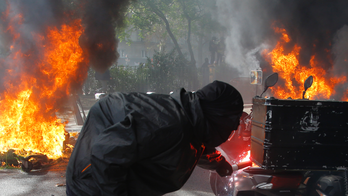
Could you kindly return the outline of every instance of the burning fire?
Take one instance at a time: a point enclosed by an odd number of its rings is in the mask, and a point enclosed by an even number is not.
[[[41,153],[46,155],[50,158],[59,158],[62,154],[65,137],[65,123],[60,120],[56,115],[59,109],[71,94],[74,86],[83,84],[88,68],[88,63],[79,44],[79,38],[83,31],[80,20],[76,20],[67,24],[62,25],[58,28],[54,27],[47,27],[44,34],[39,34],[33,31],[31,34],[35,41],[36,51],[24,49],[25,48],[22,44],[20,31],[17,25],[22,23],[23,19],[20,14],[10,19],[10,23],[6,30],[7,33],[11,33],[13,38],[13,44],[10,48],[12,53],[0,62],[1,67],[8,67],[5,79],[5,91],[0,92],[0,151],[5,152],[10,149],[31,151],[35,153]]]
[[[316,55],[312,55],[308,67],[300,65],[299,60],[298,61],[301,48],[299,45],[295,44],[290,52],[285,52],[285,47],[291,40],[285,29],[275,27],[274,29],[276,33],[280,34],[281,38],[278,42],[276,46],[271,52],[265,51],[267,61],[271,64],[273,71],[278,73],[280,77],[284,79],[285,83],[284,87],[277,85],[272,88],[272,92],[274,96],[281,99],[285,99],[290,97],[294,99],[302,98],[302,92],[305,90],[303,85],[307,77],[313,76],[313,86],[306,91],[306,98],[321,99],[328,99],[335,94],[334,87],[338,84],[342,83],[346,81],[346,76],[339,77],[335,77],[328,75],[324,69],[319,66],[321,64],[317,60]]]
[[[247,153],[247,155],[239,162],[243,162],[250,161],[250,149]]]

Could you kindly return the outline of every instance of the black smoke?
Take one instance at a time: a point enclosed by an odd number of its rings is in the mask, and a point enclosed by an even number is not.
[[[104,72],[117,61],[118,57],[117,48],[118,43],[116,38],[115,29],[123,26],[124,17],[130,0],[26,0],[0,0],[0,9],[1,13],[0,28],[0,94],[10,88],[18,86],[21,82],[23,72],[35,77],[38,82],[50,82],[54,83],[54,79],[49,80],[51,76],[43,73],[37,65],[40,59],[44,58],[43,53],[44,47],[38,45],[38,35],[46,35],[46,31],[53,28],[60,29],[63,24],[67,24],[76,19],[81,19],[81,23],[84,29],[83,33],[80,37],[79,43],[83,51],[86,61],[82,62],[85,66],[80,66],[78,73],[80,78],[87,78],[88,65],[99,72]],[[67,93],[62,90],[62,92],[55,92],[57,97],[61,97],[56,102],[54,108],[58,108],[68,101],[69,97],[63,96]],[[69,92],[75,93],[80,91],[83,84],[83,79],[78,79],[70,82],[72,86]],[[15,56],[18,51],[24,55],[19,58]],[[42,90],[33,87],[33,90],[38,92]],[[45,103],[45,100],[40,100],[41,103]],[[11,71],[11,77],[7,72]]]
[[[40,48],[36,46],[35,35],[44,33],[47,29],[47,27],[59,27],[64,22],[63,20],[64,6],[62,1],[52,1],[36,0],[30,1],[16,0],[6,1],[0,1],[2,14],[1,17],[0,27],[1,33],[0,80],[0,92],[3,92],[7,87],[3,86],[3,80],[9,80],[9,77],[3,77],[7,75],[8,70],[11,70],[19,74],[13,74],[10,83],[15,86],[22,81],[18,78],[20,77],[20,73],[24,72],[33,75],[39,76],[36,69],[31,66],[36,59],[42,58]],[[20,58],[12,59],[15,53],[20,50],[25,55]],[[19,38],[14,39],[15,35]],[[12,55],[9,59],[8,57]]]
[[[292,40],[292,44],[298,43],[302,48],[300,56],[300,64],[307,65],[312,55],[316,55],[323,68],[326,70],[332,68],[331,48],[334,43],[334,38],[339,30],[348,24],[348,1],[340,0],[332,0],[328,1],[320,0],[308,0],[304,1],[297,0],[293,1],[282,1],[274,12],[275,19],[281,23],[288,32]]]
[[[115,63],[119,56],[117,52],[117,46],[118,44],[115,33],[115,28],[123,27],[123,21],[125,14],[129,1],[127,0],[88,0],[85,5],[82,22],[85,26],[85,31],[81,38],[81,45],[85,52],[89,54],[90,63],[92,67],[97,71],[102,73],[106,71],[113,63]]]
[[[118,59],[117,46],[118,44],[115,33],[115,28],[122,28],[126,10],[130,0],[29,0],[0,0],[0,10],[2,13],[0,24],[1,35],[0,78],[3,79],[2,74],[6,73],[6,70],[13,68],[6,58],[12,52],[10,46],[15,46],[20,44],[21,52],[27,54],[28,58],[24,58],[23,62],[17,63],[18,71],[31,72],[35,70],[31,67],[28,67],[26,61],[31,61],[40,58],[41,53],[36,46],[33,35],[38,34],[44,34],[48,27],[55,27],[59,29],[62,24],[69,22],[69,20],[78,18],[82,19],[82,23],[85,30],[80,39],[80,44],[86,56],[88,56],[90,64],[96,71],[103,72],[115,63]],[[20,35],[20,39],[16,39],[16,43],[13,43],[13,33],[8,29],[10,22],[14,27],[15,31]],[[0,91],[5,90],[1,81]],[[21,19],[17,19],[20,14]],[[18,25],[18,20],[21,20]]]
[[[292,49],[295,44],[301,47],[299,62],[301,66],[310,66],[310,60],[311,56],[316,55],[316,59],[320,62],[320,66],[325,69],[328,75],[333,75],[340,76],[348,74],[348,62],[346,56],[348,55],[346,47],[348,43],[348,1],[344,0],[293,0],[289,1],[279,0],[245,0],[241,1],[235,0],[218,0],[217,5],[220,11],[219,13],[220,23],[226,25],[230,30],[226,43],[228,52],[226,61],[235,66],[243,66],[251,69],[259,66],[266,70],[271,70],[269,64],[264,60],[260,54],[263,49],[267,48],[271,50],[279,39],[279,34],[274,33],[273,26],[286,29],[291,40],[287,45],[287,49]],[[253,54],[257,60],[252,61],[248,60],[248,53],[260,47],[259,51]]]

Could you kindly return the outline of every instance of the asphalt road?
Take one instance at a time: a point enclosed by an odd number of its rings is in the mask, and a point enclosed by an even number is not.
[[[0,196],[64,196],[66,188],[65,186],[59,186],[65,184],[65,169],[58,169],[51,170],[46,173],[37,172],[33,172],[29,174],[22,171],[18,169],[7,169],[5,170],[0,170]],[[191,177],[182,189],[178,190],[178,191],[166,194],[165,196],[214,196],[210,188],[209,181],[209,172],[200,168],[196,168]]]
[[[214,195],[210,187],[209,178],[209,171],[203,169],[198,167],[196,167],[193,173],[185,185],[179,190],[171,193],[165,194],[165,196],[214,196]]]
[[[0,196],[61,196],[65,195],[65,186],[57,187],[56,184],[65,184],[65,170],[57,171],[49,171],[46,173],[37,173],[35,172],[30,174],[23,172],[19,169],[8,169],[4,170],[0,170],[0,188],[1,186]]]

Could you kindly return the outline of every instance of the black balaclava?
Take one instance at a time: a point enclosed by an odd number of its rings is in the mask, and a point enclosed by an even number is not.
[[[243,100],[241,94],[232,86],[224,82],[218,81],[214,81],[196,92],[197,96],[199,97],[201,106],[204,116],[206,120],[208,135],[203,142],[207,147],[214,147],[218,146],[227,140],[232,132],[238,128],[241,115],[243,111]]]

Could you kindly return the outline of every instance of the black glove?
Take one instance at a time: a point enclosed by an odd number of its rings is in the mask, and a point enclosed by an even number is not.
[[[217,169],[216,170],[216,171],[221,177],[230,176],[233,172],[232,166],[224,159],[226,158],[223,158],[218,165]]]
[[[219,164],[216,170],[217,173],[222,177],[228,176],[232,174],[233,172],[246,167],[251,166],[252,166],[252,162],[250,161],[242,162],[231,166],[224,158]]]
[[[233,172],[248,166],[249,166],[253,165],[251,161],[247,162],[243,162],[236,165],[230,165],[226,160],[221,154],[222,153],[218,151],[214,148],[212,149],[206,148],[201,158],[199,159],[198,166],[204,169],[213,170],[214,170],[222,177],[228,176],[232,174]]]

